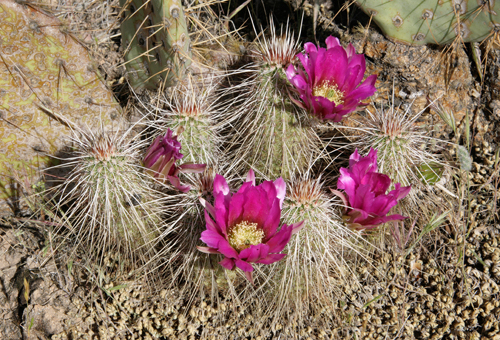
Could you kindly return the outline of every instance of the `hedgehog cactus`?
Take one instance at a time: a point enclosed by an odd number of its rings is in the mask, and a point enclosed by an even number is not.
[[[164,109],[158,108],[153,102],[148,109],[148,117],[153,117],[146,124],[156,130],[160,134],[164,134],[167,128],[176,131],[183,146],[184,162],[216,164],[219,156],[217,127],[213,123],[220,115],[223,108],[216,92],[216,85],[213,83],[206,83],[198,84],[196,80],[189,77],[184,84],[180,84],[171,90],[169,98],[160,97],[161,102],[166,105]]]
[[[117,129],[123,123],[120,107],[102,80],[87,51],[72,35],[62,32],[62,22],[31,5],[25,6],[11,0],[0,0],[0,31],[1,51],[0,58],[0,142],[2,149],[0,156],[0,201],[16,194],[12,185],[13,179],[24,182],[36,182],[38,170],[47,166],[49,162],[48,154],[56,154],[66,143],[66,136],[71,133],[71,127],[54,117],[56,113],[80,126],[98,127],[102,126],[108,129],[111,122]]]
[[[132,87],[136,89],[145,88],[151,90],[173,85],[184,78],[187,68],[191,62],[190,41],[183,9],[180,0],[120,0],[120,4],[123,6],[124,20],[121,25],[122,45],[126,60],[125,65],[129,74],[129,81]]]
[[[253,72],[248,72],[248,77],[243,84],[242,104],[237,115],[239,120],[235,124],[238,131],[233,141],[239,147],[232,149],[243,168],[253,167],[255,171],[271,178],[281,177],[290,178],[295,171],[306,169],[311,161],[315,160],[320,154],[320,140],[312,126],[312,122],[307,113],[291,103],[289,96],[291,89],[290,85],[286,77],[285,70],[294,60],[299,47],[293,36],[291,31],[287,28],[283,35],[278,35],[271,21],[270,37],[261,39],[255,43],[255,47],[253,55],[255,62]]]
[[[156,255],[158,239],[163,230],[160,216],[166,208],[162,206],[163,195],[152,188],[151,177],[144,172],[140,162],[140,150],[144,145],[131,142],[125,133],[88,132],[81,130],[80,135],[72,138],[75,145],[74,156],[67,159],[60,167],[71,169],[65,182],[56,188],[57,201],[55,211],[65,210],[64,218],[68,223],[60,228],[68,228],[75,238],[75,246],[86,253],[89,260],[100,265],[104,270],[102,259],[109,253],[117,253],[134,267],[125,270],[137,268],[147,264]]]
[[[459,36],[466,42],[481,41],[500,30],[500,18],[498,14],[500,10],[500,2],[492,0],[433,0],[415,1],[395,0],[391,1],[383,0],[357,0],[356,3],[369,15],[373,16],[373,20],[390,39],[397,42],[415,45],[436,44],[446,44],[454,41]]]
[[[304,227],[287,245],[283,253],[289,254],[281,261],[276,263],[265,272],[271,277],[270,284],[274,286],[264,290],[268,294],[267,299],[272,302],[268,307],[276,320],[280,320],[287,311],[292,310],[300,317],[314,314],[312,301],[319,306],[323,307],[334,302],[334,296],[333,287],[330,281],[330,275],[340,276],[344,274],[340,268],[345,264],[343,252],[352,247],[349,240],[353,238],[351,232],[339,224],[339,217],[334,214],[334,202],[332,198],[325,194],[321,178],[313,179],[309,173],[297,175],[292,179],[284,201],[283,210],[285,214],[284,223],[289,224],[304,220]]]

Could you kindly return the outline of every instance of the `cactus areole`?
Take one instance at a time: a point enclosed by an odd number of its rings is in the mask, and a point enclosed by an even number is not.
[[[380,28],[388,38],[396,42],[414,45],[436,44],[440,45],[451,43],[458,37],[466,42],[482,41],[497,31],[500,24],[500,1],[462,0],[425,0],[421,1],[401,0],[357,0],[356,4],[360,6],[363,11],[372,17],[372,19]]]
[[[133,88],[138,89],[145,88],[151,90],[173,85],[184,79],[187,67],[191,64],[191,46],[183,9],[180,0],[150,0],[146,2],[142,0],[119,0],[123,10],[123,20],[121,27],[122,45],[129,82]]]

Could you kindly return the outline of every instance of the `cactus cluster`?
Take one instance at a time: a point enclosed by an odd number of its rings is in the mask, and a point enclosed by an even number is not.
[[[129,101],[142,116],[138,123],[106,129],[107,122],[121,117],[121,110],[102,83],[85,50],[72,37],[59,31],[57,20],[29,6],[22,6],[10,0],[0,0],[0,87],[1,123],[0,136],[11,152],[20,134],[9,133],[4,127],[9,124],[40,141],[40,149],[60,163],[47,170],[68,169],[56,179],[61,183],[43,194],[45,209],[57,223],[55,231],[59,240],[64,238],[91,275],[113,272],[121,280],[137,279],[137,274],[158,274],[164,286],[180,286],[189,303],[209,292],[214,304],[231,301],[239,316],[252,308],[270,317],[273,330],[288,317],[300,330],[311,316],[337,307],[337,293],[349,274],[360,253],[363,257],[370,251],[363,232],[376,229],[388,222],[408,218],[389,211],[408,194],[416,180],[430,185],[440,179],[440,159],[427,149],[429,137],[414,126],[418,116],[394,108],[394,96],[389,111],[384,106],[361,117],[354,136],[339,136],[340,121],[368,105],[365,101],[374,94],[377,75],[366,76],[366,57],[331,35],[325,41],[326,47],[306,42],[303,53],[289,26],[278,32],[271,19],[269,31],[259,33],[238,66],[231,66],[232,56],[222,64],[233,69],[185,77],[192,60],[190,40],[181,0],[119,0],[122,7],[121,38],[129,82],[133,90],[146,89]],[[389,1],[394,12],[384,11],[386,4],[359,0],[360,6],[378,8],[374,16],[392,15],[390,23],[397,26],[395,40],[424,43],[431,35],[437,44],[449,40],[456,20],[463,39],[480,39],[459,28],[476,22],[469,13],[473,9],[477,18],[496,16],[494,0],[468,10],[466,1],[444,1],[428,8],[425,0],[406,12],[402,1]],[[351,143],[343,149],[356,148],[349,159],[349,169],[334,161],[343,150],[333,150],[336,136]],[[405,39],[404,26],[422,9],[420,29],[414,38]],[[67,140],[39,129],[51,124],[73,136]],[[462,146],[457,151],[462,168],[470,169],[471,157]],[[32,147],[27,144],[15,149],[16,154]],[[412,198],[417,205],[422,200],[415,194]],[[336,213],[342,205],[343,217]],[[331,184],[338,180],[336,191]]]
[[[339,223],[340,217],[335,214],[335,203],[333,198],[325,192],[321,178],[313,179],[309,173],[295,175],[290,184],[284,206],[285,218],[286,223],[293,223],[297,221],[305,221],[302,229],[290,242],[285,249],[286,256],[283,260],[265,268],[266,274],[270,276],[270,284],[266,291],[268,301],[273,301],[267,307],[277,323],[287,311],[300,311],[293,316],[300,318],[312,312],[319,305],[323,307],[330,305],[335,301],[334,293],[335,287],[331,282],[331,276],[340,277],[345,274],[345,264],[340,253],[346,254],[352,251],[356,246],[348,242],[352,233]],[[310,301],[316,301],[314,308]]]
[[[438,140],[428,136],[426,132],[415,123],[421,116],[424,111],[413,114],[410,105],[406,110],[394,105],[394,92],[391,105],[387,107],[375,107],[374,111],[367,109],[367,113],[356,122],[356,128],[361,130],[361,133],[355,132],[351,138],[352,142],[351,146],[358,148],[364,153],[368,152],[372,148],[378,150],[378,164],[380,171],[388,175],[395,183],[399,183],[403,186],[412,186],[414,190],[410,191],[409,197],[405,200],[418,209],[420,200],[418,196],[423,189],[436,183],[440,179],[445,166],[442,160],[437,155],[430,151],[430,145],[438,144]],[[440,146],[434,145],[435,150]]]
[[[184,78],[187,68],[191,63],[191,47],[189,35],[182,5],[179,0],[120,0],[124,17],[121,27],[122,46],[124,53],[129,82],[133,88],[138,89],[146,88],[150,90],[163,89],[174,84]]]
[[[56,118],[55,114],[60,115],[80,126],[97,127],[102,126],[108,128],[111,124],[120,129],[123,125],[121,108],[105,85],[87,51],[72,35],[65,33],[60,20],[34,7],[22,5],[13,0],[0,0],[0,11],[0,138],[2,149],[0,156],[0,202],[16,195],[13,179],[34,182],[38,181],[39,171],[48,165],[50,160],[48,155],[57,153],[66,143],[65,137],[72,132],[68,125]]]
[[[371,16],[373,21],[377,24],[387,37],[396,42],[414,45],[436,44],[440,45],[451,43],[458,37],[465,42],[482,41],[500,30],[500,18],[498,14],[500,10],[500,3],[492,0],[485,1],[475,0],[430,0],[418,1],[396,0],[391,1],[379,0],[357,0],[356,4],[360,6],[364,12]]]
[[[145,106],[146,112],[147,125],[155,130],[154,134],[164,134],[167,128],[177,132],[178,137],[183,146],[183,161],[192,163],[217,164],[217,159],[220,155],[217,128],[215,122],[222,113],[223,107],[219,104],[216,82],[200,83],[193,77],[188,77],[185,83],[172,88],[168,95],[162,95],[151,103]]]

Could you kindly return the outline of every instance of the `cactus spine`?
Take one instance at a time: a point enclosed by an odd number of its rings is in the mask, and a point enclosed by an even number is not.
[[[66,167],[71,170],[64,183],[57,187],[56,197],[58,198],[54,211],[65,211],[63,217],[70,232],[74,237],[75,249],[84,252],[88,260],[105,268],[103,261],[109,253],[115,253],[127,260],[126,271],[137,269],[147,264],[157,254],[159,238],[163,230],[161,220],[163,195],[152,188],[152,178],[144,173],[139,159],[140,149],[145,146],[127,139],[127,134],[101,132],[96,133],[83,131],[72,139],[75,145],[74,155],[59,167]]]
[[[355,247],[349,243],[353,233],[339,224],[340,218],[334,214],[334,200],[323,192],[323,184],[320,178],[316,179],[311,178],[309,173],[297,175],[291,180],[283,208],[285,224],[289,224],[304,221],[305,225],[300,232],[293,236],[283,252],[287,254],[283,260],[263,268],[274,286],[264,290],[268,295],[266,299],[273,302],[268,306],[270,312],[274,317],[275,321],[282,319],[283,315],[293,310],[294,317],[302,319],[317,312],[316,308],[322,308],[335,303],[335,288],[332,284],[330,277],[334,272],[336,277],[344,274],[346,254]]]
[[[169,127],[172,131],[178,131],[179,140],[182,145],[183,162],[210,164],[212,165],[217,164],[219,155],[218,146],[218,138],[217,129],[213,122],[221,115],[222,108],[217,97],[215,84],[208,82],[200,85],[196,84],[196,80],[189,77],[184,84],[180,84],[174,88],[166,98],[162,94],[159,101],[163,104],[163,108],[159,108],[155,105],[148,107],[148,115],[151,119],[146,124],[155,130],[159,134],[164,134]]]

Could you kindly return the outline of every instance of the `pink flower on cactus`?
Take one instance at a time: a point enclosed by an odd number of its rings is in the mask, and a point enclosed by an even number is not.
[[[386,216],[390,210],[394,206],[409,193],[411,187],[401,187],[400,183],[395,184],[395,189],[386,194],[386,192],[391,184],[391,180],[387,175],[377,172],[377,150],[371,149],[369,153],[366,157],[360,157],[357,150],[350,156],[349,169],[343,168],[340,169],[341,175],[338,181],[337,188],[345,191],[348,197],[348,201],[341,192],[334,190],[334,193],[340,196],[343,200],[347,208],[344,217],[349,226],[355,229],[371,229],[379,225],[389,221],[406,219],[407,218],[398,214]]]
[[[286,184],[282,178],[273,181],[266,181],[256,187],[254,172],[250,169],[247,180],[235,194],[231,195],[227,182],[221,175],[216,175],[214,182],[214,206],[204,201],[205,208],[206,230],[202,232],[200,239],[209,247],[197,247],[200,251],[211,254],[222,254],[225,258],[219,263],[226,269],[233,270],[235,266],[243,270],[249,281],[253,283],[252,275],[253,263],[271,264],[282,259],[287,254],[278,254],[283,250],[293,234],[297,233],[302,228],[303,222],[289,225],[284,225],[279,229],[282,205],[286,191]]]
[[[326,39],[327,48],[317,48],[313,43],[306,43],[304,47],[307,54],[299,53],[298,57],[305,70],[297,69],[291,64],[287,69],[287,77],[294,86],[302,101],[292,100],[298,105],[322,120],[330,120],[334,122],[339,122],[343,116],[367,105],[360,102],[373,95],[376,91],[375,84],[378,75],[371,75],[360,85],[366,69],[364,54],[356,54],[354,47],[350,44],[345,50],[337,38],[331,36]]]
[[[179,166],[176,166],[175,162],[184,156],[179,152],[181,148],[181,143],[177,140],[177,136],[173,136],[173,132],[168,128],[165,136],[158,136],[147,150],[144,160],[144,166],[150,170],[155,178],[164,179],[168,179],[172,185],[182,192],[186,192],[190,190],[190,186],[182,186],[177,175],[182,172],[200,173],[204,171],[206,166],[205,164],[192,164],[186,163]]]

